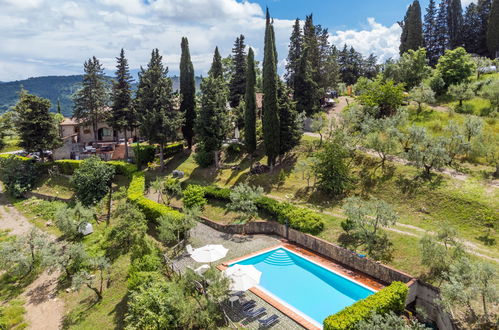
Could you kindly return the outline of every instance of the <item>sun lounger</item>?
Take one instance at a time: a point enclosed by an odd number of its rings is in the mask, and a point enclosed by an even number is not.
[[[258,321],[262,327],[268,327],[276,322],[280,321],[279,320],[279,317],[275,314],[273,314],[273,315],[265,319],[259,319]]]
[[[249,310],[251,311],[243,312],[246,317],[249,318],[255,318],[265,313],[266,312],[265,308],[260,308],[255,310],[253,309]]]
[[[244,306],[242,306],[242,308],[243,312],[248,311],[252,309],[256,306],[256,302],[252,301],[250,302]]]

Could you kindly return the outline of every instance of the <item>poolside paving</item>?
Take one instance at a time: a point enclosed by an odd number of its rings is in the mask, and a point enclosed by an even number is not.
[[[237,258],[282,243],[278,237],[263,235],[244,235],[246,236],[228,234],[217,231],[212,228],[200,223],[199,223],[191,231],[191,236],[189,241],[193,248],[198,248],[208,244],[221,244],[229,250],[225,258],[224,258],[212,264],[217,265],[229,260]],[[257,308],[264,307],[268,312],[259,318],[266,318],[274,314],[278,315],[280,320],[271,327],[271,329],[304,329],[298,324],[265,301],[248,290],[245,295],[248,300],[255,300]],[[251,329],[260,329],[258,319],[246,319],[237,302],[231,307],[229,302],[225,302],[225,310],[228,316],[231,320],[233,327]],[[203,264],[195,262],[191,257],[184,253],[173,261],[176,269],[183,271],[188,267],[196,268]]]

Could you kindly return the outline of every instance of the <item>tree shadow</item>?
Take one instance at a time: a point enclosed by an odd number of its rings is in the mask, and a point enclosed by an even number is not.
[[[115,328],[113,329],[124,329],[125,326],[124,319],[127,311],[128,295],[127,293],[118,304],[116,304],[114,308],[109,314],[114,314],[113,320],[114,318]]]

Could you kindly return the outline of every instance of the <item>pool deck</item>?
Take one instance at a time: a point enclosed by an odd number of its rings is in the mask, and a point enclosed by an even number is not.
[[[317,254],[309,250],[299,246],[291,244],[284,240],[279,244],[224,262],[217,267],[221,270],[225,270],[228,266],[230,264],[273,250],[279,247],[284,247],[310,260],[319,264],[324,267],[340,274],[347,278],[354,280],[374,290],[379,290],[385,287],[386,285],[365,274],[348,268],[338,263],[333,260]],[[316,330],[320,329],[314,324],[310,322],[283,304],[271,297],[261,290],[254,286],[250,291],[287,316],[292,319],[304,328]]]

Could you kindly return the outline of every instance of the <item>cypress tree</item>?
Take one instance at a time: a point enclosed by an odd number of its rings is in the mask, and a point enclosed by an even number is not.
[[[294,90],[294,83],[295,75],[297,71],[299,64],[303,46],[303,38],[300,25],[300,21],[297,17],[293,26],[293,30],[290,39],[289,50],[287,59],[286,68],[285,78],[288,86]]]
[[[94,56],[84,63],[84,73],[81,90],[77,91],[73,99],[74,104],[73,111],[73,117],[86,125],[92,125],[94,136],[94,142],[98,142],[98,123],[106,119],[108,114],[105,110],[108,100],[108,85],[104,74],[104,70],[98,59]]]
[[[223,72],[222,59],[217,46],[215,50],[211,67],[208,74],[214,78],[222,78],[223,80]]]
[[[60,105],[60,100],[58,97],[57,104],[57,113],[60,115],[62,115],[61,104]]]
[[[279,155],[284,155],[290,151],[299,144],[303,133],[303,116],[298,113],[294,104],[289,95],[290,91],[282,81],[278,81],[279,116],[280,132],[280,146]]]
[[[191,149],[193,144],[194,128],[196,116],[195,87],[195,74],[190,54],[188,41],[187,37],[183,37],[181,43],[180,77],[180,93],[182,97],[181,99],[180,110],[184,115],[185,121],[182,130],[183,135],[186,140],[189,149]]]
[[[271,168],[275,165],[277,156],[279,155],[280,147],[280,139],[277,92],[277,77],[276,56],[274,51],[275,47],[273,36],[273,30],[268,9],[267,7],[267,14],[265,34],[263,69],[263,91],[264,95],[263,104],[263,134],[266,153],[268,160],[268,164]]]
[[[232,61],[233,59],[234,72],[230,84],[229,91],[230,89],[229,98],[230,105],[232,108],[236,108],[245,94],[246,86],[246,57],[244,39],[245,39],[244,35],[240,35],[236,40],[234,44]]]
[[[447,7],[448,12],[447,17],[448,23],[447,21],[449,36],[449,45],[451,49],[463,46],[462,32],[463,26],[463,21],[461,0],[443,0],[448,2]]]
[[[256,78],[254,55],[252,48],[249,48],[247,59],[246,80],[245,103],[245,113],[244,117],[245,123],[245,143],[248,154],[253,154],[256,149],[257,140],[256,133],[256,96],[255,92]]]
[[[208,153],[213,152],[216,166],[219,167],[219,159],[218,155],[224,139],[225,139],[229,129],[229,119],[226,107],[226,98],[225,83],[221,77],[214,77],[210,75],[201,82],[201,107],[198,115],[196,119],[196,132],[200,145],[199,150]]]
[[[309,49],[307,46],[303,52],[295,79],[295,84],[294,99],[296,102],[296,108],[299,113],[306,113],[309,117],[320,110],[320,98],[317,84],[312,77],[312,71],[311,62],[309,59]]]
[[[426,10],[426,13],[424,17],[424,24],[423,28],[424,36],[424,46],[427,52],[427,57],[429,61],[430,65],[435,66],[438,60],[439,56],[438,38],[437,33],[436,22],[437,12],[435,0],[430,0],[429,4]]]
[[[437,44],[436,54],[438,54],[438,57],[442,56],[445,52],[445,50],[449,49],[449,41],[448,18],[448,5],[447,0],[442,0],[439,5],[436,21],[436,37],[437,35],[436,46]]]
[[[128,143],[127,130],[132,130],[134,122],[134,115],[132,107],[132,94],[131,87],[133,79],[129,71],[128,61],[125,57],[125,53],[123,49],[121,49],[120,55],[117,59],[117,63],[111,99],[112,103],[110,116],[107,123],[115,130],[124,132],[125,148],[125,159],[128,160]]]
[[[487,44],[487,38],[488,24],[492,2],[492,0],[478,0],[477,7],[478,14],[480,18],[479,30],[477,44],[477,54],[484,56],[489,56]]]
[[[493,0],[492,2],[489,19],[488,23],[487,38],[487,44],[489,53],[492,58],[496,58],[499,57],[499,0]]]
[[[172,82],[167,76],[168,68],[164,68],[160,54],[158,49],[153,49],[150,61],[146,69],[141,68],[139,75],[139,83],[136,98],[136,107],[141,116],[141,124],[140,128],[142,135],[148,139],[150,143],[155,143],[159,144],[160,152],[160,163],[161,169],[164,169],[164,147],[167,142],[172,142],[178,138],[178,128],[182,126],[183,122],[182,113],[173,109],[172,94]]]
[[[480,37],[480,27],[481,23],[480,16],[478,12],[478,8],[476,4],[472,3],[466,8],[465,14],[463,20],[463,27],[462,38],[464,46],[468,53],[478,54],[478,50],[479,46],[478,44]]]
[[[418,0],[415,0],[409,7],[405,16],[403,22],[399,22],[402,29],[401,39],[401,43],[399,49],[401,55],[407,51],[411,49],[416,50],[423,46],[423,32],[421,16],[421,8]]]

